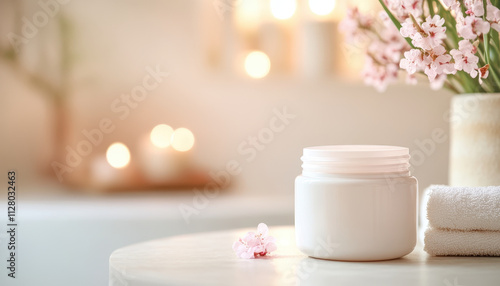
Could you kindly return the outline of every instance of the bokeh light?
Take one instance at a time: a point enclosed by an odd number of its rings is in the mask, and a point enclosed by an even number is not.
[[[278,19],[284,20],[285,19],[291,18],[295,12],[297,5],[296,0],[271,0],[270,4],[271,12],[274,17]]]
[[[245,63],[245,69],[248,75],[253,78],[263,78],[269,73],[271,66],[270,60],[268,56],[264,53],[260,51],[253,51],[246,56]]]
[[[178,151],[184,152],[189,150],[193,147],[195,140],[193,133],[188,129],[186,128],[179,128],[174,131],[174,132],[171,138],[171,144],[174,149]]]
[[[130,161],[130,152],[126,145],[122,144],[124,143],[117,142],[110,145],[107,150],[106,155],[107,160],[110,165],[115,168],[122,168],[128,165]]]
[[[235,8],[235,13],[234,13],[236,24],[238,28],[247,31],[252,31],[258,29],[259,26],[262,20],[262,16],[265,9],[268,9],[267,5],[262,1],[250,0],[252,1],[244,0],[240,0],[241,2],[234,6]]]
[[[335,0],[309,0],[309,4],[310,10],[314,13],[318,15],[325,15],[329,14],[334,10],[336,2]]]
[[[165,148],[169,146],[170,144],[172,135],[174,132],[173,128],[168,125],[164,124],[159,124],[153,128],[150,134],[150,139],[153,145],[159,148]]]

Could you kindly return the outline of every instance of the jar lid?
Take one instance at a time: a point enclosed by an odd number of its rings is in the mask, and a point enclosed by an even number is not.
[[[334,145],[332,146],[317,146],[304,148],[302,159],[303,163],[302,165],[304,172],[326,173],[408,173],[410,165],[409,162],[410,157],[408,148],[395,146],[373,145]]]

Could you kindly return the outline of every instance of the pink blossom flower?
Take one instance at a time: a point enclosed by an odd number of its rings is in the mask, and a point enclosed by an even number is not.
[[[460,14],[462,13],[460,5],[460,2],[457,0],[443,0],[444,5],[448,7],[450,10],[454,11],[456,15]]]
[[[406,81],[405,79],[406,84],[412,85],[416,85],[418,83],[417,80],[416,76],[413,74],[407,74]]]
[[[364,80],[365,84],[373,86],[377,91],[381,92],[385,91],[388,85],[393,82],[397,81],[398,68],[396,64],[392,63],[382,64],[378,62],[371,56],[367,55],[364,67],[362,72],[362,76]]]
[[[453,5],[459,4],[457,0],[443,0],[443,4],[448,7],[451,7]]]
[[[488,33],[490,28],[490,23],[478,17],[472,16],[468,16],[464,18],[457,17],[457,31],[459,35],[465,39],[471,40],[482,34]]]
[[[438,90],[442,88],[447,77],[446,74],[440,74],[435,78],[431,80],[430,78],[430,85],[431,89],[436,90]]]
[[[385,0],[387,7],[394,13],[396,17],[400,19],[404,19],[408,18],[411,13],[415,17],[420,17],[422,14],[422,0]]]
[[[394,63],[398,63],[404,50],[408,49],[407,48],[407,43],[401,40],[403,39],[397,33],[397,29],[395,29],[396,36],[394,33],[390,33],[386,30],[382,36],[386,41],[377,40],[373,40],[370,44],[367,49],[368,53],[380,63],[383,64]]]
[[[421,28],[419,32],[415,33],[411,38],[414,45],[418,47],[422,48],[426,50],[430,50],[442,44],[442,40],[446,38],[446,27],[443,26],[445,20],[438,15],[433,15],[435,16],[431,18],[429,15],[426,19],[426,21],[421,24]]]
[[[367,55],[362,75],[366,84],[374,86],[379,91],[384,91],[390,83],[397,81],[398,71],[398,65],[404,51],[408,50],[409,46],[404,39],[400,35],[398,30],[394,25],[385,12],[379,13],[379,15],[385,27],[378,32],[379,37],[371,41],[367,49]]]
[[[482,84],[482,78],[487,78],[489,74],[489,66],[487,63],[486,65],[480,68],[479,69],[479,75],[478,80],[479,78],[479,83]]]
[[[401,25],[400,33],[403,37],[408,38],[408,37],[413,38],[414,36],[418,31],[413,22],[410,18],[409,18],[405,20]]]
[[[380,40],[386,43],[394,49],[399,51],[398,57],[400,57],[403,50],[409,49],[409,46],[404,38],[401,37],[400,33],[394,24],[385,11],[381,11],[379,14],[379,18],[380,18],[382,22],[384,27],[378,31],[380,35],[381,39]]]
[[[233,243],[232,249],[233,248],[239,258],[250,259],[255,258],[259,256],[263,256],[276,250],[277,248],[274,237],[268,235],[269,230],[266,224],[260,223],[258,226],[257,233],[252,232],[248,232],[244,237]]]
[[[409,73],[407,74],[411,75],[418,71],[422,70],[423,64],[423,56],[422,52],[418,49],[411,49],[410,51],[406,51],[404,54],[404,58],[402,59],[401,60],[399,64],[400,68],[404,69]]]
[[[482,0],[466,0],[464,1],[464,5],[466,8],[466,14],[478,17],[480,17],[484,15],[484,8]]]
[[[412,14],[415,17],[420,17],[422,14],[422,0],[402,0],[401,2],[401,6],[404,11],[408,14]]]
[[[366,84],[374,86],[377,90],[382,91],[391,83],[397,80],[398,72],[398,65],[404,51],[409,50],[409,45],[401,35],[398,30],[388,16],[386,12],[379,13],[380,20],[376,24],[375,19],[369,18],[363,15],[356,9],[348,10],[348,15],[342,22],[339,28],[346,36],[347,41],[368,40],[367,55],[362,75]],[[383,25],[376,25],[379,23]]]
[[[438,15],[433,15],[435,16],[431,18],[429,15],[426,19],[426,21],[421,24],[415,23],[411,18],[407,19],[403,22],[400,30],[400,34],[404,37],[408,37],[412,39],[412,44],[417,47],[421,48],[425,50],[430,50],[435,47],[441,45],[444,38],[446,38],[446,27],[443,27],[445,20]]]
[[[438,15],[434,15],[432,18],[429,16],[427,17],[425,22],[421,25],[423,30],[427,34],[427,38],[428,46],[433,48],[441,44],[442,40],[446,38],[446,27],[443,27],[445,20]]]
[[[473,54],[478,50],[475,46],[471,44],[469,40],[463,40],[459,42],[459,50],[454,49],[449,53],[452,55],[455,62],[454,67],[458,70],[462,70],[470,74],[471,77],[474,78],[476,77],[478,73],[477,68],[478,70],[478,66],[479,58]]]
[[[487,15],[486,19],[490,22],[491,28],[495,29],[496,31],[500,32],[500,9],[496,7],[491,4],[488,4],[487,7]]]
[[[379,11],[379,17],[383,25],[378,31],[381,40],[390,44],[396,44],[402,48],[408,49],[409,47],[405,39],[401,37],[400,31],[396,27],[385,11]]]
[[[374,20],[372,17],[360,13],[357,7],[347,9],[346,17],[339,23],[339,30],[343,32],[348,42],[356,42],[365,35],[367,30],[368,30],[372,27]]]
[[[446,53],[446,49],[440,45],[429,51],[423,52],[419,49],[413,49],[404,53],[404,57],[400,62],[400,68],[405,69],[409,75],[412,75],[419,71],[423,71],[428,77],[431,83],[431,85],[437,88],[442,86],[442,85],[446,79],[446,74],[454,74],[456,70],[451,62],[451,56]]]
[[[424,66],[425,64],[424,72],[428,77],[431,82],[436,79],[437,76],[443,74],[456,74],[456,69],[454,68],[454,64],[450,62],[452,56],[446,53],[446,49],[442,46],[437,46],[424,57]]]

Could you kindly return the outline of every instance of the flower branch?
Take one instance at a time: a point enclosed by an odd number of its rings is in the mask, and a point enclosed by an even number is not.
[[[370,21],[369,25],[360,25],[359,21],[368,17],[358,12],[349,13],[340,26],[350,40],[354,38],[359,28],[378,36],[367,44],[367,60],[362,73],[366,83],[382,91],[391,83],[397,80],[398,69],[407,73],[407,82],[416,83],[415,74],[421,73],[426,75],[433,89],[444,87],[457,93],[466,92],[500,92],[500,10],[498,6],[500,0],[442,0],[379,0],[384,11],[379,14],[378,25],[376,20]]]

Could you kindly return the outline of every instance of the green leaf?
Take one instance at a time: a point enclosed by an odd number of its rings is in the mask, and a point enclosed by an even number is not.
[[[484,54],[486,64],[490,65],[490,67],[489,71],[493,78],[493,80],[496,86],[500,86],[500,79],[498,75],[497,74],[498,70],[496,70],[496,67],[491,65],[490,56],[490,44],[489,40],[490,40],[489,36],[492,29],[487,33],[483,34]],[[487,21],[486,17],[487,11],[487,1],[483,0],[484,11],[483,20]]]
[[[487,64],[490,64],[489,55],[489,32],[483,35],[484,40],[485,58]],[[484,10],[483,20],[487,22],[486,17],[487,1],[485,0],[483,0]]]
[[[430,15],[431,15],[432,18],[435,14],[433,7],[433,2],[430,0],[425,1],[427,2]]]

